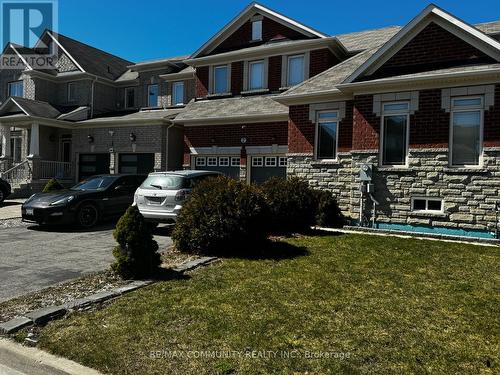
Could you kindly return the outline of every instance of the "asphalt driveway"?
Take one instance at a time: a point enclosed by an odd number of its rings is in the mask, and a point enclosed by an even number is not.
[[[113,259],[111,252],[116,243],[112,236],[113,224],[107,224],[90,231],[79,231],[68,229],[53,231],[42,230],[37,226],[20,226],[0,229],[0,302],[54,285],[60,282],[76,278],[89,273],[107,269]],[[160,246],[160,250],[164,250],[172,243],[166,228],[160,228],[155,231],[155,239]]]

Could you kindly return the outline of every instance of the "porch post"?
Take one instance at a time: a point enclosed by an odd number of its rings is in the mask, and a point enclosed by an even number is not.
[[[0,129],[1,131],[1,141],[0,145],[2,145],[2,149],[1,158],[4,159],[10,159],[11,157],[11,134],[10,125],[6,125],[2,124]]]
[[[31,174],[32,172],[31,179],[34,180],[38,180],[40,176],[40,157],[39,152],[40,154],[39,141],[39,123],[32,123],[31,127],[30,148],[30,154],[28,155],[28,159],[31,165]]]

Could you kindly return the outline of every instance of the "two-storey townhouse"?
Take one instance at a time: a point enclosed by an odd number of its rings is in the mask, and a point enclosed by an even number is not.
[[[221,171],[235,178],[240,178],[249,182],[261,182],[272,176],[285,176],[288,150],[288,108],[272,100],[277,95],[347,58],[348,52],[339,41],[261,5],[252,3],[195,52],[184,62],[195,70],[196,97],[172,122],[184,126],[184,167],[189,168]]]
[[[181,95],[178,90],[179,82],[193,82],[193,77],[185,74],[175,82],[175,99],[170,93],[173,84],[167,81],[169,74],[182,72],[186,67],[179,58],[135,64],[62,35],[46,30],[34,48],[28,48],[9,44],[1,56],[10,58],[15,55],[21,63],[14,69],[1,69],[0,74],[0,136],[1,142],[0,173],[15,184],[33,182],[31,188],[39,188],[49,177],[57,177],[70,182],[96,173],[123,172],[147,173],[153,170],[179,168],[182,163],[182,132],[169,121],[194,94],[193,83],[186,83]],[[31,57],[38,54],[46,56],[49,52],[54,54],[55,64],[49,68],[30,66]],[[166,81],[159,76],[166,75]]]
[[[500,198],[500,22],[471,25],[431,4],[387,41],[375,47],[369,40],[377,38],[377,33],[341,36],[347,47],[363,51],[275,98],[278,102],[289,106],[288,149],[287,175],[305,177],[311,185],[334,191],[345,214],[358,223],[376,228],[486,237],[493,237],[498,230],[498,207]]]

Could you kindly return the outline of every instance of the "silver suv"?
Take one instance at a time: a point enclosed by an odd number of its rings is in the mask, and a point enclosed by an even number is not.
[[[201,181],[209,177],[216,177],[222,175],[221,173],[212,171],[204,171],[182,170],[183,171],[161,172],[151,173],[136,191],[134,197],[134,203],[146,220],[158,223],[175,221],[184,201],[185,201],[194,187]]]

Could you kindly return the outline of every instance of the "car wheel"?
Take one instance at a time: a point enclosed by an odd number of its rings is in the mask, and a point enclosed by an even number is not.
[[[96,206],[92,204],[84,204],[79,208],[77,215],[77,221],[78,225],[84,228],[88,228],[92,227],[97,224],[99,219],[99,215],[98,210]]]

